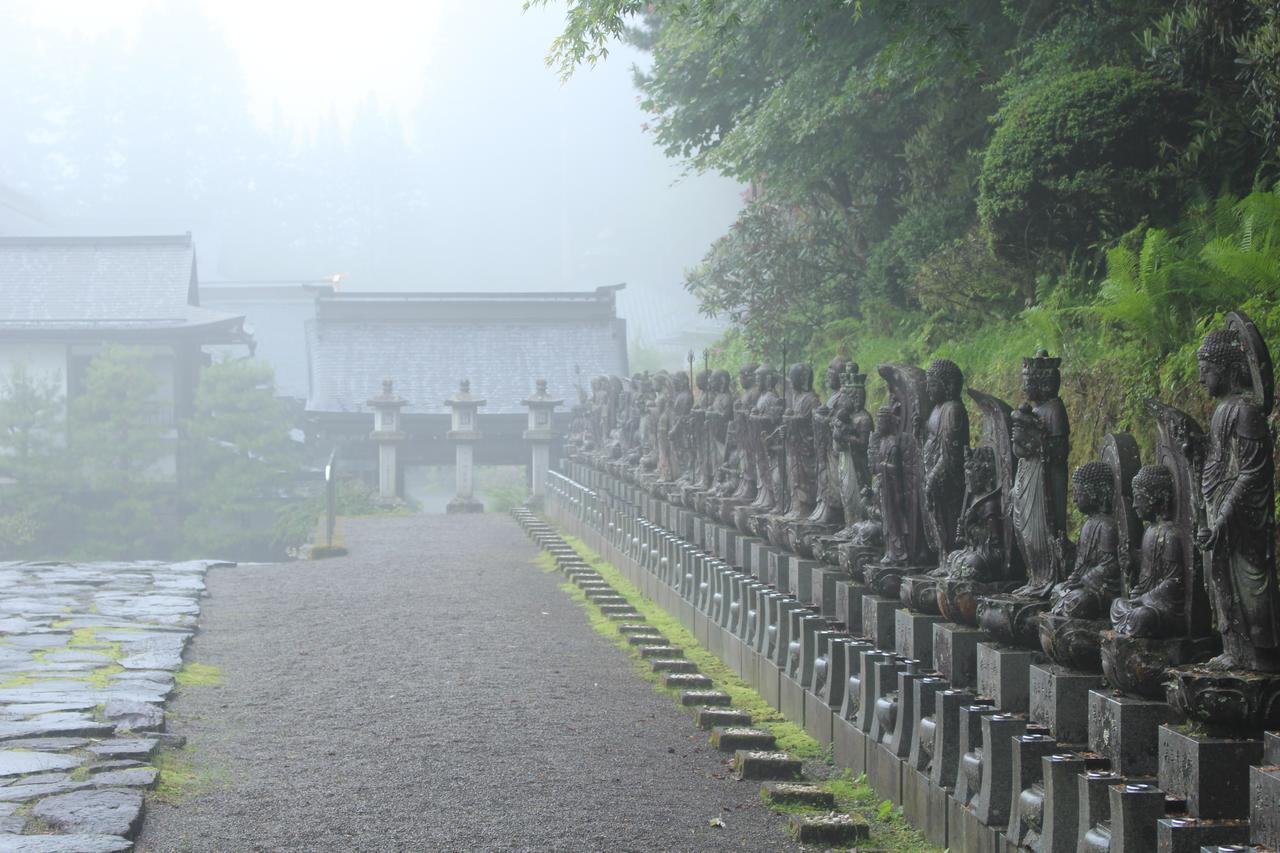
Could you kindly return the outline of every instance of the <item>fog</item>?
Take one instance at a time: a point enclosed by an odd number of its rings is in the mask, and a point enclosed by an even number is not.
[[[619,312],[630,320],[632,337],[653,340],[697,320],[693,301],[680,286],[682,274],[728,226],[741,203],[740,188],[722,178],[685,175],[652,144],[631,81],[631,65],[644,57],[620,47],[607,62],[564,83],[542,61],[562,23],[560,7],[522,12],[520,0],[431,0],[425,3],[268,3],[124,0],[103,4],[66,0],[4,0],[0,48],[0,234],[194,233],[202,280],[313,279],[340,273],[346,290],[577,290],[627,281]]]

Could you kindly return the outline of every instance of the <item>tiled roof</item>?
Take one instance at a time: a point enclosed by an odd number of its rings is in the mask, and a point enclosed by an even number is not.
[[[189,235],[174,237],[0,238],[0,326],[17,329],[62,329],[145,328],[160,325],[183,325],[214,321],[216,313],[199,310],[195,279],[195,250]]]
[[[313,321],[307,330],[312,389],[306,410],[314,412],[366,412],[366,401],[379,392],[384,378],[393,380],[396,394],[408,400],[405,413],[448,413],[444,400],[457,391],[460,380],[469,379],[473,393],[488,400],[481,414],[526,413],[520,401],[532,393],[536,378],[546,378],[549,392],[568,401],[574,399],[575,365],[579,366],[583,386],[594,374],[625,373],[625,334],[620,320],[599,320],[515,322],[505,320],[461,322],[398,321]]]

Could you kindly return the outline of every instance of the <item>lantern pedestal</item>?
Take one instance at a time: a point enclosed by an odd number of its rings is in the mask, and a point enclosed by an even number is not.
[[[555,408],[562,404],[562,400],[553,399],[547,392],[546,379],[537,379],[535,393],[521,402],[529,409],[528,427],[522,436],[529,442],[531,450],[530,475],[530,494],[529,505],[540,506],[546,489],[546,482],[550,456],[550,446],[555,437],[552,427],[552,415]]]
[[[469,380],[462,380],[458,393],[444,402],[452,411],[452,428],[446,437],[455,444],[456,495],[445,507],[448,514],[484,512],[484,504],[474,497],[473,456],[473,444],[482,437],[478,429],[477,410],[487,402],[482,398],[471,394]]]
[[[369,437],[378,443],[379,498],[382,503],[399,503],[399,472],[397,456],[398,444],[404,440],[405,435],[400,426],[400,409],[408,403],[394,393],[392,380],[384,380],[381,394],[366,402],[374,411],[374,428]]]

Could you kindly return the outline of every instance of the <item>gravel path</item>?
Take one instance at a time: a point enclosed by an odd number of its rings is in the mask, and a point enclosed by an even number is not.
[[[581,609],[557,588],[558,578],[529,565],[537,552],[505,515],[435,516],[347,521],[343,530],[353,556],[332,560],[210,570],[201,626],[187,658],[223,669],[223,685],[188,688],[172,702],[169,730],[187,735],[197,771],[218,778],[177,805],[150,802],[139,851],[625,850],[791,850],[781,818],[764,809],[756,784],[731,781],[726,763],[686,715],[634,674],[625,654],[591,630]]]

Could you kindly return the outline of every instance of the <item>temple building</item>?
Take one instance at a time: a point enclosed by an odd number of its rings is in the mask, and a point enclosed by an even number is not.
[[[583,292],[507,293],[333,293],[317,297],[315,318],[308,330],[309,392],[306,407],[308,442],[327,454],[336,445],[349,466],[373,468],[377,460],[368,439],[373,417],[367,402],[390,379],[397,394],[404,399],[402,465],[449,465],[454,451],[446,437],[451,417],[445,402],[465,379],[487,402],[479,420],[484,437],[476,446],[475,464],[525,464],[529,452],[521,435],[527,426],[527,410],[522,401],[532,393],[534,378],[545,378],[550,391],[568,401],[578,400],[596,374],[627,374],[626,321],[616,315],[616,285]],[[561,433],[570,416],[567,407],[555,416]]]
[[[118,344],[147,350],[158,384],[150,415],[176,435],[177,424],[190,413],[200,369],[209,356],[204,347],[233,345],[253,347],[243,316],[201,307],[195,247],[190,234],[174,236],[82,237],[0,237],[0,375],[7,378],[15,365],[23,364],[31,374],[56,383],[68,403],[83,391],[86,372],[91,359],[107,345]]]

